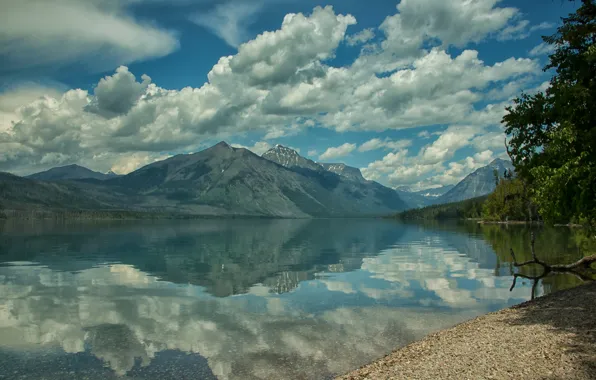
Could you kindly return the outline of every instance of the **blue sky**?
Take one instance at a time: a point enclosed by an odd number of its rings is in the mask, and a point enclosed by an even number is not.
[[[125,173],[173,154],[198,151],[221,140],[261,153],[277,143],[292,147],[316,161],[342,162],[361,168],[365,176],[390,186],[434,187],[456,182],[472,171],[503,155],[503,134],[499,122],[512,97],[522,91],[542,90],[550,76],[541,70],[547,60],[548,46],[542,45],[541,35],[552,35],[563,16],[573,11],[577,5],[553,0],[504,1],[492,0],[313,1],[277,0],[246,1],[176,0],[57,0],[50,5],[42,0],[1,0],[3,9],[0,19],[0,141],[0,170],[26,174],[54,166],[78,163],[95,170]]]

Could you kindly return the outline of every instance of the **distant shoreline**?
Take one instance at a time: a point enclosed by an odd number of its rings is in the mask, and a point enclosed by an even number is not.
[[[121,210],[73,210],[63,211],[41,210],[4,210],[0,212],[0,220],[190,220],[213,219],[280,219],[279,217],[269,216],[230,214],[223,215],[193,214],[143,211]]]
[[[334,216],[312,216],[300,217],[265,215],[233,214],[223,214],[219,215],[209,214],[193,214],[170,212],[138,211],[130,210],[0,210],[0,221],[5,220],[96,220],[100,221],[121,220],[209,220],[244,219],[281,220],[281,219],[296,220],[331,219],[383,219],[385,216],[373,215],[356,215]]]
[[[500,225],[530,225],[543,226],[545,222],[537,221],[521,221],[517,220],[507,221],[492,221],[488,220],[470,219],[466,219],[472,221],[476,221],[480,224],[486,224],[491,225],[489,224]],[[554,227],[560,227],[579,228],[583,228],[581,224],[568,223],[566,224],[553,224]]]
[[[574,288],[558,292],[462,323],[450,329],[442,330],[395,351],[387,356],[338,378],[342,380],[371,379],[453,379],[508,378],[539,379],[553,378],[596,379],[596,367],[592,366],[596,358],[596,303],[590,301],[596,299],[596,282]]]

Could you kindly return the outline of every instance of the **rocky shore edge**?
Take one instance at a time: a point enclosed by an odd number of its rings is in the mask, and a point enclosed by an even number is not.
[[[539,379],[596,379],[596,281],[578,287],[558,292],[496,312],[488,314],[435,333],[395,351],[385,357],[337,378],[343,380],[368,379]]]

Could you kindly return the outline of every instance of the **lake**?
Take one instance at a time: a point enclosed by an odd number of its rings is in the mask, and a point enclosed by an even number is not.
[[[354,369],[429,333],[530,299],[533,282],[520,279],[510,292],[514,271],[508,249],[514,248],[520,261],[529,257],[530,230],[523,226],[482,226],[472,223],[405,224],[381,220],[237,220],[220,220],[137,222],[70,222],[0,221],[0,379],[324,379]],[[565,228],[537,230],[536,249],[540,257],[551,262],[577,260],[585,247],[577,234]],[[581,283],[569,274],[547,277],[536,284],[536,296]],[[524,274],[535,275],[537,268],[526,268]]]

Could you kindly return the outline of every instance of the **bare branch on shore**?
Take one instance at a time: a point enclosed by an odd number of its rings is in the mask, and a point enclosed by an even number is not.
[[[531,251],[532,259],[518,264],[513,248],[510,249],[510,253],[512,257],[514,266],[519,268],[528,265],[534,264],[542,266],[543,270],[542,274],[538,276],[529,276],[519,273],[515,273],[510,291],[511,291],[515,288],[518,276],[533,281],[532,290],[532,300],[535,296],[535,290],[539,280],[552,274],[561,273],[569,273],[584,281],[593,281],[595,279],[585,274],[587,272],[593,274],[596,272],[591,266],[592,263],[596,262],[596,255],[587,256],[573,263],[565,265],[550,265],[538,259],[535,249],[535,235],[532,231],[531,238]]]

